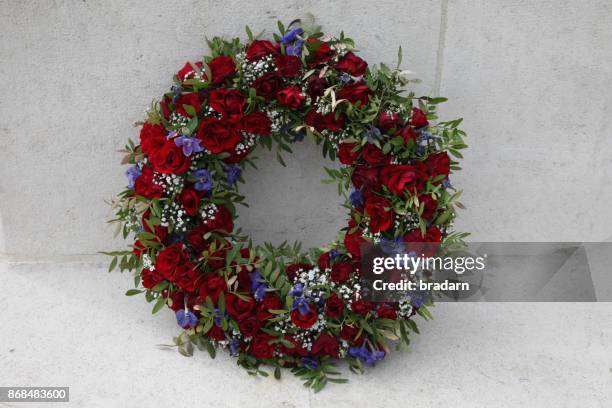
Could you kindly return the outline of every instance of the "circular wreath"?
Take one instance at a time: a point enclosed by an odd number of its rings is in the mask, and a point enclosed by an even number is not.
[[[182,354],[191,355],[195,346],[214,355],[217,348],[227,349],[248,372],[268,376],[262,365],[272,366],[277,379],[283,367],[287,367],[317,391],[328,382],[344,382],[332,366],[335,359],[347,359],[353,372],[384,358],[392,346],[409,345],[409,334],[419,331],[411,316],[430,317],[426,299],[413,293],[394,303],[372,303],[361,295],[359,267],[360,245],[365,242],[447,242],[460,240],[466,235],[451,231],[459,196],[449,182],[450,171],[460,169],[447,153],[460,158],[459,150],[465,147],[458,120],[436,123],[435,107],[445,98],[416,97],[402,89],[413,80],[409,71],[400,71],[401,47],[395,70],[383,64],[373,69],[357,55],[352,38],[324,36],[319,27],[295,19],[286,29],[280,21],[272,41],[258,39],[247,26],[248,43],[214,37],[208,44],[212,53],[201,61],[186,64],[176,73],[172,89],[151,107],[141,129],[139,143],[127,142],[123,164],[132,164],[127,171],[128,186],[114,201],[120,233],[136,237],[132,250],[106,253],[114,257],[109,268],[134,271],[136,289],[128,290],[127,295],[143,293],[155,312],[166,306],[172,309],[183,332],[173,340]],[[236,204],[246,205],[237,185],[247,165],[254,165],[250,154],[257,144],[276,149],[278,159],[283,164],[282,152],[291,153],[290,145],[307,137],[322,145],[323,157],[338,158],[344,167],[326,169],[329,183],[336,183],[349,212],[348,225],[330,245],[303,252],[299,243],[255,246],[235,228]]]

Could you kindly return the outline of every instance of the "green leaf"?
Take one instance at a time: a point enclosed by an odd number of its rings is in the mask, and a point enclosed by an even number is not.
[[[127,296],[133,296],[139,294],[143,292],[142,290],[134,289],[130,289],[124,294]]]
[[[154,314],[161,310],[162,308],[165,304],[165,300],[163,296],[159,296],[152,310],[152,314]]]

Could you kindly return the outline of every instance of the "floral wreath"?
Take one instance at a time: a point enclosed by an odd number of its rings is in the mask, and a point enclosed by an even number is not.
[[[427,307],[432,301],[413,293],[394,303],[373,303],[362,297],[359,265],[362,243],[425,242],[442,243],[460,241],[467,235],[451,231],[459,196],[449,181],[449,174],[460,167],[447,153],[459,159],[465,133],[458,128],[462,119],[436,123],[436,105],[446,98],[416,97],[402,89],[414,80],[410,71],[400,71],[401,47],[395,70],[383,64],[373,69],[356,54],[353,40],[343,35],[328,38],[313,22],[293,21],[286,29],[280,21],[272,41],[258,39],[247,26],[248,43],[217,38],[207,41],[212,53],[201,61],[186,64],[174,77],[175,86],[150,108],[140,131],[140,143],[127,142],[123,164],[129,164],[127,188],[113,201],[119,230],[125,239],[133,233],[135,240],[131,251],[105,252],[113,257],[110,267],[134,272],[135,286],[126,295],[143,294],[155,313],[166,306],[172,309],[183,332],[173,340],[181,354],[192,355],[195,346],[214,355],[219,347],[228,350],[249,373],[269,376],[264,366],[273,366],[276,379],[286,367],[317,391],[330,382],[346,382],[334,368],[334,359],[346,359],[354,372],[383,359],[393,346],[398,349],[409,345],[409,334],[419,332],[413,316],[431,317]],[[323,157],[336,158],[344,165],[338,169],[326,168],[329,183],[336,183],[349,212],[348,225],[329,246],[303,252],[299,243],[255,246],[235,228],[236,204],[247,205],[237,186],[247,165],[255,166],[250,154],[258,143],[269,149],[276,148],[279,161],[284,165],[283,152],[291,153],[290,145],[307,137],[322,146]]]

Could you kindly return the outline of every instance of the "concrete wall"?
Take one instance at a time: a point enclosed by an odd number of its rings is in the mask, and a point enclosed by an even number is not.
[[[255,30],[274,30],[277,18],[287,21],[312,11],[328,33],[344,30],[355,39],[369,63],[394,62],[399,44],[404,48],[404,67],[416,71],[423,80],[418,90],[426,94],[440,94],[450,99],[442,112],[449,117],[462,116],[470,139],[463,172],[454,177],[454,183],[465,190],[464,201],[469,208],[460,215],[459,227],[474,234],[474,240],[602,240],[609,237],[612,224],[610,213],[612,166],[610,128],[612,72],[612,8],[607,1],[357,1],[266,1],[256,2],[222,1],[147,1],[125,2],[99,1],[4,1],[0,3],[0,80],[3,87],[0,97],[0,252],[15,260],[89,259],[96,251],[121,247],[104,222],[111,214],[104,201],[120,190],[125,182],[117,151],[128,137],[138,137],[133,122],[142,119],[145,108],[170,85],[171,75],[186,61],[205,53],[204,36],[243,36],[245,23]],[[323,163],[319,150],[304,143],[286,170],[273,161],[272,156],[260,151],[260,171],[247,174],[248,185],[244,188],[252,207],[241,212],[240,224],[259,241],[302,240],[306,246],[323,244],[331,240],[344,217],[333,187],[320,185]]]

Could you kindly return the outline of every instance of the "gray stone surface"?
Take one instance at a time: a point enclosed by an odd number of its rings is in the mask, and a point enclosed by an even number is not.
[[[212,361],[205,352],[188,359],[171,350],[160,349],[157,344],[168,344],[178,331],[173,314],[168,309],[151,316],[150,307],[141,297],[124,297],[123,292],[132,285],[130,275],[108,274],[103,267],[82,263],[55,265],[38,264],[0,265],[3,292],[15,294],[0,298],[3,328],[0,340],[0,385],[49,385],[70,387],[71,406],[82,407],[204,406],[225,407],[345,407],[368,406],[455,407],[609,407],[612,403],[612,357],[609,352],[612,339],[612,316],[609,303],[561,303],[517,304],[513,303],[439,304],[434,308],[435,320],[428,322],[418,319],[422,334],[414,338],[411,353],[395,353],[363,376],[353,375],[343,366],[349,384],[331,386],[318,394],[312,394],[288,373],[280,380],[251,378],[222,352]]]

